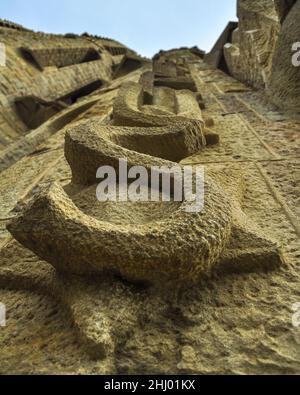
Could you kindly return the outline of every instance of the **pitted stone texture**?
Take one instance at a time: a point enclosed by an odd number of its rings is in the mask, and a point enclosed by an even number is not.
[[[208,110],[205,116],[212,115],[223,138],[219,147],[210,147],[208,156],[199,155],[195,162],[225,162],[224,168],[219,164],[211,163],[217,174],[212,177],[231,198],[239,201],[245,190],[243,209],[249,219],[233,226],[230,238],[215,269],[222,267],[210,278],[192,285],[187,280],[185,290],[166,296],[153,287],[145,288],[114,279],[110,282],[102,273],[92,278],[93,288],[86,276],[74,276],[74,281],[58,281],[61,277],[65,279],[70,276],[59,272],[15,241],[1,249],[0,279],[2,288],[29,289],[35,293],[44,293],[60,301],[56,309],[66,308],[78,333],[63,332],[64,341],[60,342],[60,328],[69,326],[63,315],[55,316],[48,300],[43,297],[43,303],[30,306],[28,310],[39,323],[44,321],[41,312],[47,312],[47,333],[53,332],[43,341],[43,327],[27,325],[31,315],[21,319],[18,309],[10,309],[10,315],[17,324],[7,328],[7,336],[1,339],[1,368],[3,372],[65,373],[175,374],[248,374],[299,373],[299,331],[291,326],[292,304],[296,302],[299,294],[299,277],[297,267],[299,259],[299,240],[281,204],[273,193],[271,179],[269,185],[258,170],[259,164],[252,163],[270,159],[270,154],[262,144],[263,140],[279,146],[281,155],[292,155],[297,149],[290,150],[292,142],[286,133],[286,143],[278,143],[274,125],[263,122],[261,117],[250,108],[244,108],[225,91],[242,86],[220,73],[216,74],[199,61],[197,75],[206,81],[199,85]],[[178,208],[176,204],[154,210],[127,206],[125,210],[109,204],[97,210],[93,188],[70,184],[66,189],[75,206],[87,216],[122,226],[128,223],[142,224],[167,217]],[[13,171],[3,175],[4,185],[15,179],[17,192],[29,186],[28,179],[22,172],[22,166],[29,166],[33,174],[40,175],[39,165],[46,169],[49,155],[41,153],[37,157],[27,158],[17,164],[18,174]],[[285,247],[288,264],[275,272],[264,271],[273,267],[275,245],[265,239],[273,236]],[[234,188],[239,182],[239,176],[227,180],[227,170],[238,160],[244,169],[246,188]],[[83,114],[81,118],[89,118],[104,110],[100,104]],[[252,217],[263,231],[262,237],[248,228]],[[70,178],[69,172],[63,175],[57,168],[47,176],[53,179]],[[89,351],[93,357],[103,358],[103,351],[107,353],[104,361],[91,361],[85,350]],[[282,190],[290,196],[289,179],[284,179]],[[62,157],[62,151],[51,151],[51,158]],[[115,81],[107,90],[118,89],[120,82]],[[255,129],[257,135],[245,124],[247,118]],[[13,192],[14,182],[11,186],[11,203],[17,199]],[[19,292],[13,290],[8,297],[8,303]],[[75,345],[75,334],[79,336],[81,347]],[[188,56],[186,52],[180,51],[178,57]],[[108,98],[104,108],[111,107]],[[231,109],[226,108],[225,103],[231,102]],[[287,175],[283,162],[281,172]],[[54,140],[46,146],[54,148]],[[24,303],[26,296],[19,296]],[[73,300],[65,295],[75,296]],[[259,247],[261,251],[253,251]]]
[[[18,140],[23,138],[30,128],[37,125],[26,125],[19,117],[15,108],[14,99],[24,96],[35,96],[42,100],[49,102],[59,99],[68,99],[68,105],[79,96],[86,94],[100,86],[100,82],[109,82],[113,76],[113,69],[121,60],[111,55],[109,49],[117,46],[122,53],[127,52],[127,48],[110,40],[89,36],[73,36],[69,38],[65,36],[37,33],[20,28],[16,29],[12,27],[16,25],[4,22],[0,27],[1,41],[5,46],[8,61],[5,67],[1,67],[0,80],[0,150],[4,149]],[[21,48],[32,49],[39,59],[41,66],[50,66],[41,70],[29,53]],[[58,70],[55,66],[64,66]],[[100,52],[102,59],[98,60]],[[86,63],[79,64],[82,60]]]
[[[178,284],[187,281],[196,281],[200,274],[208,273],[217,262],[230,237],[232,222],[232,209],[227,195],[211,181],[207,178],[205,186],[206,194],[205,212],[195,213],[186,213],[187,203],[185,202],[167,218],[137,226],[129,223],[121,227],[112,223],[98,221],[82,213],[67,196],[59,185],[55,184],[41,192],[19,217],[9,225],[9,229],[16,239],[39,256],[50,262],[60,271],[84,275],[100,272],[115,272],[130,280],[150,282],[165,282],[171,280]]]
[[[206,176],[205,183],[205,209],[194,214],[189,211],[190,202],[183,196],[181,202],[159,218],[153,217],[139,224],[129,222],[119,226],[113,221],[104,221],[91,217],[80,210],[64,192],[58,184],[45,188],[8,227],[17,240],[56,267],[59,271],[83,275],[107,272],[116,273],[129,280],[156,283],[176,282],[178,286],[190,281],[196,281],[204,274],[208,274],[218,264],[225,249],[229,244],[233,229],[236,240],[247,240],[251,248],[257,246],[254,256],[272,255],[276,258],[278,254],[275,244],[266,240],[257,233],[240,209],[241,196],[234,197],[235,193],[226,194],[228,187],[222,188],[218,182]],[[198,102],[190,90],[182,90],[175,93],[175,114],[168,113],[158,108],[148,112],[142,112],[144,93],[142,85],[131,82],[122,86],[114,104],[113,119],[113,126],[102,124],[100,119],[84,122],[75,126],[66,134],[65,155],[72,169],[73,183],[84,185],[95,184],[97,169],[101,166],[111,166],[118,172],[119,160],[125,158],[128,162],[128,166],[144,166],[150,175],[152,166],[172,168],[176,166],[175,160],[179,161],[189,154],[195,153],[205,144],[204,123]],[[236,254],[226,251],[224,260],[226,264],[236,258]],[[37,212],[39,217],[45,219],[46,229],[37,223]],[[232,247],[241,250],[245,246],[241,243]],[[247,250],[244,256],[253,255],[253,250]],[[243,253],[238,251],[239,260],[243,262]],[[121,217],[128,218],[119,211]],[[124,210],[129,208],[124,204]]]
[[[25,47],[21,49],[31,55],[41,69],[45,69],[47,67],[64,67],[89,61],[95,60],[100,58],[100,53],[93,47],[85,47],[81,46],[75,47],[48,47],[40,46],[36,45],[36,46]]]
[[[183,122],[188,125],[194,125],[198,127],[198,133],[201,132],[205,121],[197,119],[196,122],[192,119],[188,119],[182,116],[155,116],[143,113],[140,109],[143,103],[143,89],[141,85],[131,82],[129,83],[125,83],[120,90],[119,94],[114,103],[113,122],[115,125],[122,126],[138,126],[145,127],[164,126],[171,125],[175,123]]]
[[[154,105],[150,106],[144,104],[144,91],[142,85],[130,82],[123,85],[120,90],[119,94],[114,103],[113,118],[113,124],[120,126],[158,127],[164,127],[174,125],[175,128],[179,127],[185,129],[196,136],[201,136],[201,146],[209,145],[218,143],[219,139],[218,135],[208,129],[202,115],[199,102],[200,94],[196,95],[189,90],[183,89],[171,94],[172,90],[169,88],[154,88]],[[165,97],[166,93],[168,97],[168,103],[164,100],[165,104],[162,108],[156,105],[161,103],[161,91],[162,89]],[[166,109],[165,105],[169,107]],[[155,97],[157,98],[157,103]]]
[[[296,67],[292,62],[292,55],[296,53],[296,51],[292,52],[292,48],[295,43],[300,42],[300,26],[299,22],[300,14],[300,1],[298,0],[292,8],[284,21],[277,43],[273,60],[272,72],[267,91],[271,101],[279,107],[279,108],[300,113],[300,66]],[[300,48],[298,46],[298,53]]]
[[[238,28],[233,31],[232,35],[224,46],[222,51],[224,55],[225,65],[219,60],[215,65],[239,80],[259,89],[266,89],[270,100],[281,109],[291,111],[299,114],[299,103],[300,79],[298,69],[292,63],[293,45],[299,41],[299,1],[295,0],[263,0],[256,1],[238,0],[238,15],[239,21]],[[223,40],[221,35],[215,47],[207,57],[207,62],[212,62],[215,57],[223,58],[218,52],[217,45]]]
[[[219,68],[223,70],[227,70],[226,63],[224,57],[224,45],[229,43],[229,44],[233,43],[233,32],[234,30],[235,32],[238,27],[238,23],[236,22],[229,22],[228,24],[219,38],[212,49],[208,54],[206,54],[204,58],[205,62],[215,68]]]
[[[134,303],[127,287],[120,283],[107,277],[104,279],[99,277],[87,278],[81,278],[74,276],[63,276],[55,272],[54,268],[47,263],[40,260],[28,250],[24,250],[22,246],[15,241],[11,241],[1,251],[0,282],[1,288],[26,290],[39,295],[44,300],[44,296],[51,297],[50,307],[53,301],[60,306],[55,309],[64,313],[65,317],[61,319],[68,327],[72,325],[73,330],[71,335],[72,342],[80,343],[80,349],[82,357],[86,358],[88,353],[89,358],[93,360],[106,360],[101,369],[103,374],[108,367],[112,371],[112,359],[116,344],[124,338],[129,327],[134,324],[136,311],[139,303]],[[121,301],[124,312],[120,310],[116,315],[117,304]],[[14,312],[8,311],[8,328],[12,323],[10,319]],[[25,254],[26,259],[11,259],[15,254],[19,256]],[[51,323],[54,314],[50,312],[48,319]],[[49,311],[46,305],[43,310]],[[54,348],[56,342],[53,338]]]
[[[166,286],[172,284],[181,287],[189,283],[197,282],[202,277],[209,274],[216,268],[220,271],[246,271],[277,268],[281,264],[282,260],[277,244],[265,237],[241,210],[239,202],[243,195],[243,183],[233,187],[232,182],[238,175],[223,170],[222,176],[215,174],[206,177],[205,186],[205,210],[195,213],[187,212],[189,203],[185,201],[170,204],[158,203],[154,210],[148,211],[151,205],[118,202],[101,204],[93,210],[95,203],[95,188],[84,189],[71,200],[58,184],[45,187],[8,226],[9,230],[19,242],[53,265],[60,272],[76,274],[85,276],[97,273],[115,273],[133,282],[143,282]],[[94,196],[87,200],[84,196]]]

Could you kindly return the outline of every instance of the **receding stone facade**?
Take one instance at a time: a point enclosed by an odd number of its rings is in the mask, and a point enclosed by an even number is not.
[[[206,62],[227,72],[239,80],[257,89],[266,89],[270,101],[280,108],[293,112],[299,115],[300,111],[300,103],[299,94],[300,84],[299,69],[292,63],[293,45],[299,41],[299,1],[295,0],[286,1],[282,0],[275,1],[267,0],[239,0],[237,13],[238,19],[238,26],[232,31],[229,25],[220,38],[218,43],[206,57]]]

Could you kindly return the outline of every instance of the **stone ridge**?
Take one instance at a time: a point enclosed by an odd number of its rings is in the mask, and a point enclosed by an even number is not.
[[[75,101],[102,87],[114,78],[115,70],[119,69],[121,73],[127,73],[128,65],[124,59],[132,56],[133,51],[122,45],[113,41],[104,40],[95,37],[77,36],[72,39],[62,35],[48,35],[27,30],[21,31],[4,27],[0,25],[0,41],[5,45],[6,57],[7,61],[5,67],[1,67],[0,82],[0,147],[1,153],[0,168],[5,169],[14,162],[11,154],[12,144],[27,138],[31,130],[37,128],[54,115],[61,112],[67,103],[67,107]],[[135,63],[129,67],[132,72],[146,61],[134,54]],[[27,153],[28,144],[24,143],[24,154]],[[34,101],[29,102],[29,97],[35,97]],[[20,158],[20,150],[17,157]]]
[[[14,29],[22,31],[31,31],[31,30],[26,28],[19,24],[9,21],[5,19],[0,19],[0,26],[6,28]]]

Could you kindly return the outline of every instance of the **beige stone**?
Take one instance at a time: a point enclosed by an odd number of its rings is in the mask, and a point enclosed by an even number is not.
[[[294,44],[300,41],[300,27],[299,23],[300,11],[300,2],[298,1],[291,9],[283,23],[282,28],[277,43],[273,58],[272,73],[269,81],[267,90],[271,101],[279,107],[288,110],[299,113],[300,111],[300,66],[296,67],[292,61],[292,57],[295,53],[292,49]]]
[[[0,374],[299,374],[299,329],[293,326],[295,307],[299,293],[299,177],[300,171],[299,122],[280,102],[275,108],[264,90],[257,91],[203,61],[203,52],[194,48],[183,48],[159,52],[152,61],[137,57],[132,50],[113,40],[90,35],[49,35],[30,31],[16,24],[0,21],[1,40],[7,45],[8,65],[0,75],[0,191],[0,303],[5,303],[9,312],[6,328],[0,328]],[[205,167],[205,211],[192,213],[185,212],[186,200],[166,202],[97,202],[97,166],[111,164],[117,171],[119,156],[125,157],[130,165],[143,165],[149,170],[152,165]],[[261,84],[263,69],[270,76],[273,56],[268,50],[275,39],[270,27],[279,26],[279,38],[294,9],[289,1],[256,2],[240,1],[240,27],[230,32],[228,51],[232,69],[238,70],[236,77],[252,85]],[[16,97],[26,104],[27,96],[35,96],[28,106],[27,121],[40,115],[39,105],[57,105],[57,101],[83,88],[95,78],[106,82],[102,88],[87,92],[74,103],[66,102],[59,111],[33,130],[23,123],[15,107]],[[240,33],[254,25],[263,31],[243,39],[249,59],[239,60]],[[80,63],[87,47],[101,54],[101,59]],[[36,55],[43,69],[19,48],[35,48],[39,42]],[[280,88],[287,105],[298,103],[285,90]],[[217,45],[218,55],[224,62],[224,54]]]

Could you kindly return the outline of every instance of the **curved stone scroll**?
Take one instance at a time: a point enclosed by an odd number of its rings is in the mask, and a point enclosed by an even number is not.
[[[175,100],[174,105],[176,109],[176,113],[172,114],[154,106],[143,106],[145,95],[145,89],[138,83],[129,82],[122,85],[118,96],[115,101],[113,111],[113,124],[117,126],[142,127],[164,127],[174,125],[179,125],[188,130],[193,130],[195,135],[202,136],[202,143],[203,147],[210,144],[215,144],[219,142],[219,137],[208,128],[210,126],[203,118],[201,110],[197,99],[197,95],[186,89],[175,92],[174,96]]]
[[[114,117],[111,125],[101,123],[99,118],[81,122],[71,127],[66,134],[65,155],[72,169],[73,181],[70,187],[81,191],[77,194],[68,193],[57,183],[44,187],[8,225],[8,229],[19,242],[54,267],[52,279],[43,292],[55,293],[62,302],[69,307],[82,342],[93,357],[104,358],[111,354],[119,332],[116,328],[120,325],[111,316],[106,302],[101,299],[105,295],[110,295],[110,289],[103,293],[103,285],[98,279],[104,281],[115,274],[133,282],[145,282],[173,289],[191,285],[215,270],[240,272],[278,267],[282,262],[277,244],[263,236],[241,209],[244,188],[241,174],[232,174],[226,169],[220,174],[211,172],[205,176],[205,210],[194,214],[185,210],[190,203],[183,198],[181,202],[157,203],[156,209],[136,203],[99,203],[96,215],[91,208],[87,209],[88,203],[97,204],[95,196],[96,170],[101,166],[109,165],[118,170],[119,159],[128,159],[128,166],[143,166],[150,172],[151,166],[173,167],[179,160],[204,148],[206,143],[205,124],[196,106],[187,104],[192,97],[191,92],[179,91],[174,95],[176,115],[155,106],[145,107],[143,88],[138,84],[130,83],[122,87],[114,106]],[[30,287],[37,279],[29,277],[24,286]],[[96,282],[90,291],[86,285],[91,278]],[[92,192],[92,201],[86,198]],[[38,279],[39,286],[44,283]],[[135,313],[129,322],[135,319]],[[85,200],[80,202],[82,195]]]
[[[102,57],[99,51],[92,47],[81,46],[73,47],[48,47],[32,46],[30,47],[24,47],[20,48],[21,53],[25,56],[26,59],[32,59],[39,66],[41,70],[45,69],[47,67],[65,67],[71,65],[78,64],[95,60],[98,60]]]
[[[185,211],[187,202],[180,203],[169,216],[159,220],[140,225],[128,223],[122,226],[97,220],[85,214],[79,210],[58,184],[54,184],[42,191],[18,218],[9,225],[9,229],[16,239],[43,259],[49,262],[60,271],[76,274],[85,275],[107,272],[113,272],[133,281],[157,282],[173,280],[177,283],[188,280],[193,281],[197,280],[202,272],[208,272],[218,260],[230,237],[232,222],[232,211],[230,203],[224,193],[212,182],[206,181],[206,213],[189,213]]]
[[[117,274],[129,280],[164,284],[171,282],[178,285],[197,281],[203,275],[209,273],[223,262],[230,265],[230,261],[241,260],[252,254],[264,265],[259,257],[274,256],[276,265],[280,262],[277,245],[260,234],[241,210],[242,185],[232,189],[215,175],[213,178],[206,176],[205,185],[205,210],[198,213],[189,213],[186,209],[189,202],[182,200],[165,213],[164,203],[156,203],[162,205],[160,218],[151,218],[143,223],[115,223],[108,218],[98,219],[81,211],[59,185],[54,184],[44,189],[9,226],[9,230],[18,241],[62,272],[83,275],[108,272]],[[120,138],[133,138],[136,132],[126,130],[121,133],[118,128],[102,125],[95,120],[81,123],[68,132],[66,138],[66,155],[72,167],[74,181],[80,181],[86,184],[93,183],[97,166],[110,165],[117,169],[119,157],[126,157],[130,165],[143,165],[149,169],[151,165],[172,167],[175,163],[125,149],[111,140]],[[139,140],[135,141],[135,149],[142,149],[139,144]],[[139,134],[147,136],[147,131],[141,129]],[[159,133],[155,137],[167,138]],[[129,209],[138,210],[134,204]],[[129,208],[125,204],[124,211]],[[88,169],[94,169],[90,174]],[[82,167],[83,162],[87,167]]]
[[[206,183],[206,212],[191,214],[185,211],[188,201],[179,202],[175,209],[161,220],[155,220],[138,225],[128,223],[125,227],[97,220],[85,214],[76,206],[59,185],[55,184],[44,190],[22,214],[9,225],[9,229],[16,239],[61,271],[84,275],[102,272],[115,272],[128,279],[138,281],[183,281],[187,278],[196,280],[201,272],[208,272],[217,261],[230,236],[232,210],[230,206],[230,201],[216,185],[207,178]],[[182,159],[198,151],[205,146],[205,138],[202,132],[203,122],[201,117],[189,120],[187,108],[183,108],[185,116],[145,114],[139,109],[138,98],[143,96],[143,91],[138,84],[130,83],[123,87],[114,106],[115,113],[114,124],[121,117],[132,125],[137,123],[137,126],[125,127],[102,124],[97,118],[79,123],[66,132],[65,155],[72,169],[73,184],[90,185],[95,184],[97,168],[104,165],[118,169],[119,159],[126,158],[129,166],[144,166],[150,174],[152,166],[172,168]]]

